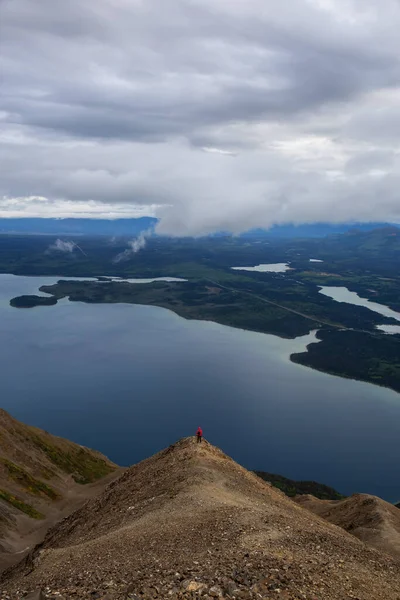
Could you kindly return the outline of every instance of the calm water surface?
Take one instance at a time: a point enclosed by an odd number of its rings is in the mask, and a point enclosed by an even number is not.
[[[234,270],[242,271],[259,272],[274,272],[276,273],[281,272],[285,272],[290,269],[289,264],[285,263],[275,263],[273,264],[260,264],[255,266],[235,267],[230,267]]]
[[[385,332],[385,333],[394,335],[395,334],[400,334],[400,325],[378,325],[377,328],[378,329]]]
[[[384,316],[393,318],[400,321],[400,313],[397,312],[382,304],[370,301],[365,298],[360,297],[357,293],[349,290],[345,287],[333,286],[321,286],[319,292],[337,301],[365,307]]]
[[[398,476],[400,428],[400,395],[388,389],[324,374],[290,362],[289,353],[301,350],[314,338],[313,334],[293,341],[235,329],[208,322],[187,321],[162,308],[119,304],[92,305],[64,300],[56,306],[16,310],[8,305],[14,295],[36,293],[40,284],[56,282],[55,278],[0,275],[0,331],[1,405],[19,419],[102,451],[120,464],[131,464],[192,433],[201,425],[206,437],[248,468],[263,469],[299,479],[314,479],[332,485],[344,493],[360,491],[378,494],[391,501],[400,500],[400,480]]]

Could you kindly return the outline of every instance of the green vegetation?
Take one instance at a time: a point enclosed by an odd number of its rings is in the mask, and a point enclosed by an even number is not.
[[[19,498],[15,496],[4,490],[0,489],[0,500],[4,500],[15,508],[23,512],[29,516],[34,519],[43,519],[45,516],[30,505],[26,503]]]
[[[52,286],[42,286],[41,290],[53,294],[58,298],[67,297],[72,301],[81,301],[89,303],[130,303],[160,306],[172,310],[181,316],[188,319],[211,320],[226,325],[278,335],[282,337],[293,338],[307,333],[315,326],[315,322],[286,310],[275,304],[266,302],[261,298],[237,291],[223,288],[209,281],[197,281],[181,283],[169,283],[159,282],[143,285],[134,285],[116,282],[109,283],[61,281]]]
[[[78,450],[72,447],[65,449],[58,447],[38,434],[34,433],[31,436],[33,443],[43,451],[53,463],[66,473],[71,474],[74,480],[80,484],[86,484],[91,483],[101,478],[114,471],[115,467],[93,452],[81,446]]]
[[[44,467],[41,468],[40,476],[44,479],[49,480],[54,478],[58,476],[57,475],[55,471],[51,469]]]
[[[295,481],[276,474],[260,471],[254,471],[260,478],[271,483],[275,487],[279,489],[289,497],[293,497],[297,495],[301,495],[310,494],[322,500],[341,500],[346,497],[342,495],[333,488],[313,481]]]
[[[54,501],[58,499],[59,495],[54,489],[32,476],[21,467],[6,459],[2,458],[0,461],[4,466],[10,479],[16,482],[20,486],[25,489],[28,493],[39,496],[45,496]]]
[[[35,295],[23,295],[15,298],[10,301],[11,306],[18,308],[32,308],[36,306],[49,306],[57,304],[57,300],[53,297],[43,297]]]
[[[306,352],[291,355],[291,361],[326,372],[355,379],[362,380],[389,387],[400,392],[400,335],[394,335],[376,334],[372,336],[366,332],[331,330],[323,329],[317,333],[317,337],[322,341],[318,343],[310,344]]]

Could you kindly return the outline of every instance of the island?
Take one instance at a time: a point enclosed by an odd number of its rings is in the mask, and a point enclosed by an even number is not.
[[[46,297],[34,295],[21,295],[23,296],[16,297],[10,300],[10,305],[16,308],[31,308],[39,306],[52,306],[57,304],[57,300],[54,296]]]

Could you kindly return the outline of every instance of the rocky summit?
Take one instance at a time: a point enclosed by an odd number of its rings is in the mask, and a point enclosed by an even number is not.
[[[42,543],[33,550],[17,565],[5,572],[0,585],[2,600],[23,598],[109,600],[170,599],[201,598],[205,599],[316,600],[400,600],[400,562],[398,558],[371,547],[344,530],[314,514],[239,465],[217,448],[206,442],[199,444],[192,438],[186,438],[129,469],[109,484],[105,490],[51,529]]]

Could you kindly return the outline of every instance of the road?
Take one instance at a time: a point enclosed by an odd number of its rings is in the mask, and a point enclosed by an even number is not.
[[[320,325],[326,325],[330,327],[335,327],[341,330],[356,331],[370,334],[371,335],[381,335],[376,332],[366,330],[350,328],[345,326],[320,319],[295,310],[275,302],[268,300],[264,297],[245,290],[242,290],[226,286],[216,281],[209,279],[205,280],[223,289],[233,292],[250,296],[259,300],[267,304],[274,306],[302,317],[312,321]]]

